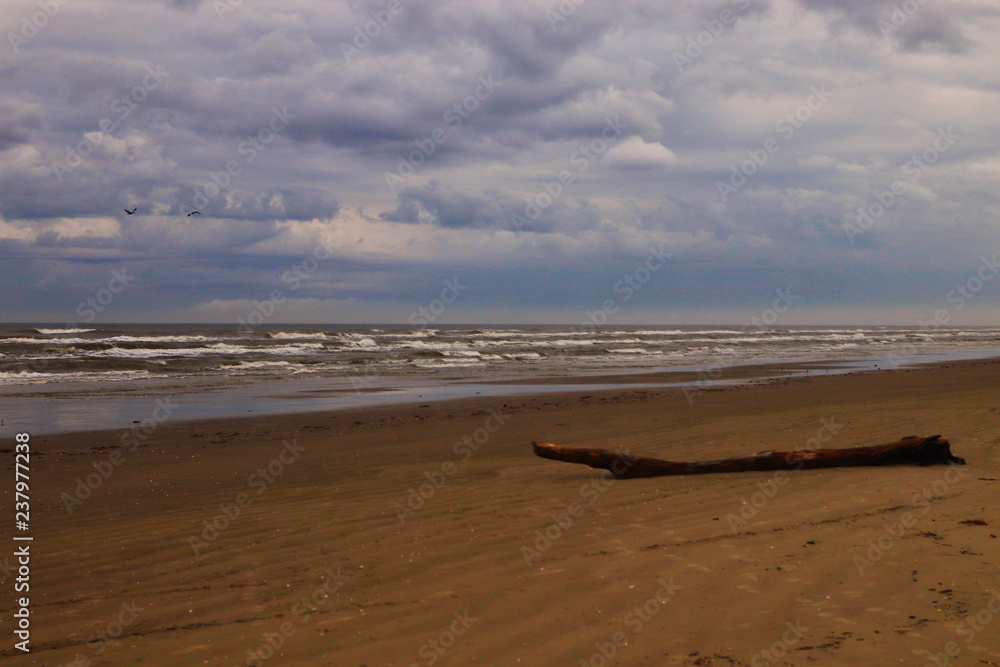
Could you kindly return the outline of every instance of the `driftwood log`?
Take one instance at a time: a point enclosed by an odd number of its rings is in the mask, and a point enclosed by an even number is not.
[[[765,451],[746,456],[708,461],[675,462],[646,457],[632,456],[607,450],[576,447],[533,441],[534,453],[540,457],[561,461],[588,465],[594,468],[608,470],[617,478],[636,478],[675,475],[753,471],[761,471],[852,466],[877,466],[899,464],[923,465],[944,464],[965,464],[965,459],[951,455],[949,442],[937,435],[929,437],[909,436],[888,444],[845,449],[826,449],[787,451]]]

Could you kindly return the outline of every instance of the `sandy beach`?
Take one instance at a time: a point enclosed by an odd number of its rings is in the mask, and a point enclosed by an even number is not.
[[[1000,359],[905,370],[774,379],[762,384],[700,391],[608,389],[580,394],[468,400],[339,412],[192,422],[161,421],[152,433],[91,432],[32,438],[31,655],[13,649],[13,593],[0,597],[7,638],[0,654],[11,665],[482,665],[1000,665],[1000,541],[1000,510],[997,505]],[[720,458],[765,450],[872,445],[911,435],[944,435],[968,466],[889,467],[610,480],[585,467],[538,459],[531,452],[531,440],[606,448],[676,460]],[[6,589],[17,575],[11,548],[2,558]],[[13,516],[13,493],[2,497],[4,516]]]
[[[471,0],[5,0],[0,103],[0,509],[0,667],[1000,667],[1000,113],[1000,1],[716,0],[710,2]]]

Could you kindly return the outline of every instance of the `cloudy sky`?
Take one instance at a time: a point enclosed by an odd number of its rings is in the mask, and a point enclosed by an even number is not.
[[[916,323],[943,309],[954,322],[990,324],[1000,316],[1000,284],[990,263],[1000,248],[1000,67],[1000,3],[973,1],[769,0],[643,1],[551,0],[357,0],[6,0],[0,7],[0,311],[3,321],[76,321],[87,298],[100,300],[98,321],[228,322],[273,305],[273,322],[404,322],[457,279],[462,288],[439,322],[578,322],[609,304],[608,323],[741,323],[770,307],[781,289],[797,297],[778,323]]]

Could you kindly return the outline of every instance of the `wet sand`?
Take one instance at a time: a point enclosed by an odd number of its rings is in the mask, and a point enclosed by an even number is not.
[[[345,411],[177,423],[165,418],[150,436],[140,430],[52,435],[33,438],[31,552],[32,654],[20,655],[9,632],[1,654],[10,664],[209,665],[678,665],[933,664],[1000,664],[1000,512],[996,492],[1000,471],[1000,361],[988,360],[906,370],[776,379],[750,386],[711,388],[686,397],[680,389],[635,390],[479,399]],[[718,458],[774,449],[881,444],[910,435],[944,435],[968,466],[893,467],[608,480],[588,468],[534,458],[529,442],[536,440],[613,449],[677,460]],[[5,569],[0,612],[11,628],[13,569]],[[3,484],[2,512],[13,519],[12,483]],[[13,568],[13,548],[0,561]]]

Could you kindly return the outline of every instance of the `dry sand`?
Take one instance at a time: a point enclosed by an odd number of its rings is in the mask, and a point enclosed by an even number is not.
[[[849,665],[906,664],[1000,665],[1000,515],[996,491],[1000,470],[1000,362],[991,360],[912,370],[775,380],[765,385],[704,391],[688,402],[677,389],[477,400],[346,412],[162,425],[141,448],[101,449],[119,444],[120,432],[35,437],[32,464],[31,654],[12,650],[13,573],[2,573],[5,664],[230,665],[266,664],[359,666],[462,665]],[[832,433],[826,448],[878,444],[905,436],[943,434],[969,465],[846,469],[700,476],[608,481],[589,468],[533,458],[530,440],[609,448],[673,459],[700,459],[805,447]],[[86,500],[66,511],[66,495],[117,452],[121,460]],[[424,484],[423,505],[400,520],[398,508]],[[11,483],[3,483],[2,513],[13,519]],[[484,436],[495,429],[475,452],[455,443]],[[271,482],[254,472],[271,464]],[[504,410],[499,428],[490,411]],[[190,538],[202,538],[196,557]],[[432,492],[428,475],[443,485]]]

